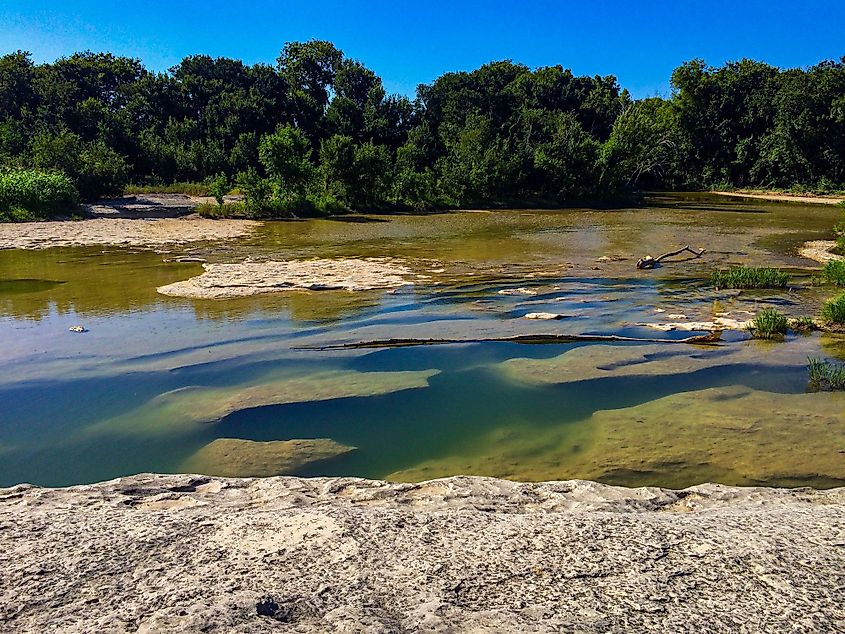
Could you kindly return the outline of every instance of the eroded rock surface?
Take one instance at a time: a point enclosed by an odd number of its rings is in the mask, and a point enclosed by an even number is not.
[[[396,288],[410,283],[411,269],[395,260],[384,258],[339,258],[335,259],[321,259],[232,263],[222,264],[204,264],[205,271],[202,275],[180,282],[159,287],[158,292],[165,295],[201,299],[221,299],[292,290],[338,290],[357,291],[387,288]]]
[[[12,632],[553,632],[703,632],[840,631],[845,625],[841,588],[845,559],[845,490],[738,489],[707,484],[682,491],[619,488],[581,481],[529,484],[465,477],[405,485],[355,479],[301,479],[229,480],[205,477],[144,475],[64,490],[22,486],[0,491],[0,630]]]

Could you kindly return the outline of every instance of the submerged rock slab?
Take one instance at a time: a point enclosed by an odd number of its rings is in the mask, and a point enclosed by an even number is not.
[[[402,390],[428,387],[429,378],[440,372],[433,370],[388,372],[328,371],[313,373],[305,376],[273,375],[265,376],[253,383],[222,387],[185,387],[161,394],[137,409],[117,417],[94,424],[86,429],[86,433],[130,434],[173,433],[184,429],[186,425],[201,423],[213,423],[234,412],[248,408],[344,398],[373,396]]]
[[[407,278],[414,273],[407,267],[396,260],[387,258],[340,258],[336,259],[323,259],[253,262],[249,261],[229,264],[204,264],[205,272],[201,275],[187,280],[160,287],[156,290],[163,295],[201,299],[221,299],[292,290],[338,290],[355,291],[396,288],[411,283]]]
[[[572,469],[589,477],[601,478],[607,481],[624,478],[630,481],[682,477],[695,479],[705,472],[725,474],[718,480],[744,484],[761,483],[792,486],[806,484],[845,485],[845,397],[837,393],[782,394],[731,386],[676,394],[629,408],[596,412],[587,423],[594,428],[594,443],[572,462]]]
[[[261,477],[281,475],[293,472],[308,464],[345,454],[356,449],[325,438],[259,442],[244,439],[226,438],[218,438],[204,446],[186,460],[181,467],[184,472],[229,477]]]
[[[782,394],[729,386],[675,394],[627,408],[599,411],[581,422],[551,427],[521,424],[497,430],[481,441],[474,455],[455,455],[433,460],[390,475],[390,480],[419,481],[445,474],[493,475],[535,481],[558,478],[588,478],[610,483],[665,484],[678,487],[709,480],[735,485],[814,486],[839,486],[845,484],[845,395],[838,393]]]
[[[591,344],[571,349],[560,355],[546,359],[514,358],[498,364],[495,369],[511,380],[536,384],[557,384],[607,378],[638,376],[669,376],[694,372],[709,368],[747,363],[804,366],[811,349],[811,341],[799,341],[769,346],[768,342],[748,341],[717,347],[698,347],[668,346],[660,344],[617,345]]]
[[[697,486],[683,491],[619,488],[581,481],[532,484],[464,477],[406,485],[350,478],[324,479],[276,478],[251,480],[144,475],[62,490],[22,486],[0,490],[0,621],[7,632],[212,632],[514,632],[533,631],[633,632],[836,631],[845,624],[845,608],[841,600],[841,575],[845,565],[845,492]]]

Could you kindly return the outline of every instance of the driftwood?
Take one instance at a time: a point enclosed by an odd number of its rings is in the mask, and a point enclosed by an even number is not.
[[[468,344],[492,342],[506,342],[522,344],[555,344],[577,342],[618,342],[714,345],[718,344],[721,339],[719,332],[715,332],[704,335],[699,335],[678,339],[630,337],[619,335],[558,334],[519,335],[500,337],[465,339],[387,339],[334,344],[322,346],[306,346],[293,348],[299,350],[315,350],[319,351],[343,349],[378,348],[391,348],[429,345]]]
[[[695,259],[700,257],[705,253],[705,249],[694,250],[688,245],[687,245],[675,251],[668,252],[655,258],[649,255],[639,259],[636,264],[636,269],[652,269],[658,266],[661,261],[667,258],[675,256],[685,252],[691,253],[694,257],[686,259]]]

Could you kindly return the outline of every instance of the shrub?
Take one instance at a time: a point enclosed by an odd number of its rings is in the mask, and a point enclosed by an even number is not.
[[[839,286],[845,286],[845,260],[830,260],[825,265],[822,271],[822,276],[829,282]]]
[[[33,220],[65,212],[73,211],[78,201],[78,195],[72,181],[62,173],[57,172],[33,170],[0,170],[0,219],[7,221],[16,221]]]
[[[257,214],[268,208],[271,191],[271,186],[270,182],[259,175],[256,170],[250,168],[249,170],[239,173],[236,180],[237,186],[242,190],[244,197],[244,206],[247,212]]]
[[[767,288],[782,288],[786,287],[789,277],[786,273],[774,268],[766,267],[755,267],[737,266],[724,271],[714,271],[711,276],[711,282],[715,288],[742,289]]]
[[[816,358],[808,357],[809,388],[817,390],[840,390],[845,389],[845,364],[833,363]]]
[[[752,322],[750,329],[755,338],[764,339],[782,339],[787,332],[788,324],[788,320],[783,314],[772,308],[766,308],[757,313]]]
[[[121,194],[128,181],[129,167],[125,160],[122,156],[102,142],[96,142],[86,146],[79,155],[79,161],[75,177],[80,195],[87,200],[92,200],[100,197],[117,195]]]
[[[825,303],[822,309],[821,314],[823,320],[829,323],[837,324],[841,324],[845,323],[845,292],[837,297],[829,300]]]
[[[220,173],[210,181],[208,189],[210,195],[214,197],[219,206],[223,207],[224,201],[224,196],[230,191],[230,184],[226,174]]]

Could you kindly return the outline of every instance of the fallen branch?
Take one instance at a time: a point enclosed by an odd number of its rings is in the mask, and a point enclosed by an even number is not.
[[[694,256],[685,260],[696,259],[700,257],[705,253],[705,249],[694,250],[688,245],[687,245],[675,251],[672,251],[661,255],[655,258],[649,255],[639,259],[636,264],[636,269],[652,269],[658,266],[661,261],[667,258],[675,256],[685,252],[691,253]]]
[[[506,342],[522,344],[554,344],[576,342],[598,342],[651,343],[717,345],[721,340],[720,334],[716,332],[708,334],[692,336],[680,339],[652,338],[644,338],[615,335],[561,334],[517,335],[502,337],[463,339],[392,339],[376,340],[316,346],[294,347],[298,350],[315,350],[320,351],[341,349],[384,348],[404,347],[429,345],[466,344],[493,342]]]

